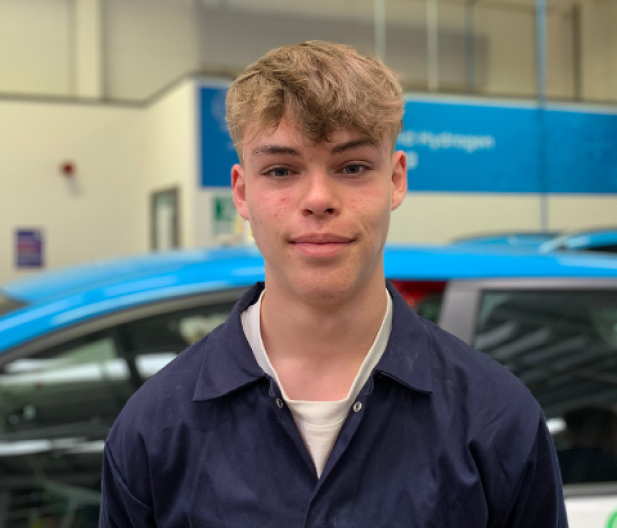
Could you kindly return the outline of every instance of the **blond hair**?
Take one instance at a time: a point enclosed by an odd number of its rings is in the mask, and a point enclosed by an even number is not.
[[[299,44],[281,47],[271,51],[247,68],[232,84],[226,97],[226,115],[229,131],[242,161],[242,141],[248,124],[256,125],[256,131],[276,129],[284,115],[289,115],[305,137],[316,143],[329,140],[332,133],[338,129],[355,130],[363,136],[379,141],[387,138],[391,140],[393,150],[396,138],[401,129],[404,106],[401,87],[391,71],[382,63],[362,55],[349,46],[321,41],[310,41]]]

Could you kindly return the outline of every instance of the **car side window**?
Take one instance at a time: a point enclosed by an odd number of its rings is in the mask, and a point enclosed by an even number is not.
[[[15,359],[5,364],[0,370],[0,437],[9,437],[29,431],[63,427],[79,427],[75,424],[89,423],[94,420],[112,421],[135,388],[131,383],[126,361],[118,356],[114,338],[109,334],[104,333],[90,336],[61,346],[48,349],[33,356]]]
[[[542,407],[556,446],[564,484],[617,481],[617,292],[605,291],[487,291],[483,293],[477,320],[474,346],[502,363],[525,383]]]
[[[113,332],[101,332],[58,346],[49,348],[29,357],[17,357],[5,363],[0,370],[0,484],[1,512],[9,527],[44,526],[72,526],[93,527],[97,525],[102,450],[108,429],[124,404],[136,388],[125,360],[119,356]]]
[[[100,497],[100,476],[104,441],[113,422],[128,399],[141,384],[187,347],[201,339],[226,320],[235,302],[230,301],[174,310],[148,317],[137,317],[127,314],[129,321],[26,357],[17,357],[3,364],[0,370],[0,518],[8,519],[7,526],[18,528],[33,526],[79,526],[85,528],[97,526]]]
[[[225,322],[235,302],[226,302],[199,306],[153,316],[129,322],[119,326],[117,330],[124,354],[135,367],[140,377],[144,380],[150,377],[164,366],[183,350],[206,336],[219,325]]]

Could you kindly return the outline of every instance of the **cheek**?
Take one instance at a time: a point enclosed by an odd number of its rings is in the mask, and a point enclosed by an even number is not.
[[[348,202],[350,208],[354,214],[363,218],[366,225],[367,229],[378,229],[389,224],[391,200],[388,190],[381,187],[373,187],[364,189],[363,193],[356,196]]]
[[[289,211],[291,200],[285,193],[280,193],[269,192],[265,193],[256,193],[247,199],[249,214],[249,219],[254,230],[262,225],[270,227],[283,222]]]
[[[288,214],[290,210],[291,199],[286,194],[281,194],[274,197],[268,204],[268,209],[270,213],[274,219],[281,219],[285,218]]]

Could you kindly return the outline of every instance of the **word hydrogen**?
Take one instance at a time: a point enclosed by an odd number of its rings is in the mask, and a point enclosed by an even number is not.
[[[449,132],[443,132],[436,134],[432,132],[407,130],[402,132],[398,137],[397,142],[400,146],[406,147],[425,146],[434,151],[442,149],[457,149],[472,153],[478,150],[489,150],[495,148],[495,137],[488,135],[481,136],[475,135],[454,134]]]

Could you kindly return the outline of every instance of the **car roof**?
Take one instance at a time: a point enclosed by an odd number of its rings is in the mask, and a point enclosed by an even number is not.
[[[539,247],[546,242],[554,239],[558,234],[558,232],[507,232],[505,233],[499,233],[482,235],[470,236],[453,240],[451,244],[461,246],[473,246],[477,245],[482,246],[500,246],[523,247]]]
[[[573,233],[557,237],[541,245],[539,249],[542,253],[561,249],[570,250],[591,250],[617,246],[617,228],[606,228]]]
[[[171,274],[180,278],[194,265],[207,267],[211,273],[215,268],[220,274],[229,271],[228,276],[232,281],[234,274],[228,266],[239,265],[243,262],[249,263],[255,258],[262,260],[257,248],[250,247],[217,249],[168,251],[99,261],[42,273],[4,285],[1,289],[10,297],[19,301],[31,303],[54,299],[57,295],[63,297],[115,285],[126,284],[141,280],[167,276]]]
[[[0,317],[0,351],[65,327],[118,311],[165,300],[248,286],[264,278],[264,262],[256,247],[209,250],[176,251],[119,259],[45,273],[0,287],[0,294],[27,304]],[[534,249],[499,247],[462,247],[456,246],[387,246],[384,255],[385,274],[389,279],[412,280],[433,280],[503,278],[617,278],[617,259],[606,255],[563,253],[540,254]]]

